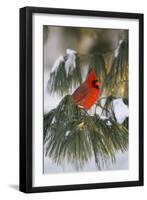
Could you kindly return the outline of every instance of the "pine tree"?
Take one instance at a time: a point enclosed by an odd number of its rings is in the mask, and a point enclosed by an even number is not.
[[[125,115],[123,120],[119,121],[116,108],[114,107],[116,99],[122,105],[124,104],[125,109],[128,105],[128,44],[127,40],[120,40],[117,48],[112,51],[104,52],[97,52],[93,54],[84,55],[68,49],[65,56],[59,57],[56,61],[51,71],[49,83],[49,90],[50,94],[56,93],[63,97],[58,106],[47,113],[44,114],[44,145],[45,155],[50,157],[56,164],[61,164],[67,161],[75,166],[77,170],[82,169],[87,162],[94,156],[96,165],[98,169],[102,169],[107,163],[107,161],[111,159],[112,163],[115,162],[116,153],[127,151],[128,147],[128,119]],[[83,108],[76,106],[72,98],[69,94],[72,87],[77,87],[83,83],[81,70],[82,64],[82,58],[86,56],[90,58],[90,63],[88,69],[88,73],[93,67],[102,84],[100,100],[99,98],[95,105],[95,111],[93,115]]]

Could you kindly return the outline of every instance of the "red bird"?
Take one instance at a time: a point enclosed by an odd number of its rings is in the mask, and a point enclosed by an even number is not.
[[[96,102],[99,98],[100,94],[101,91],[99,86],[102,84],[99,82],[98,82],[95,71],[93,70],[95,69],[92,69],[88,76],[87,80],[82,84],[81,85],[80,87],[76,89],[74,93],[72,95],[74,101],[76,105],[78,105],[84,107],[86,109],[90,109]]]

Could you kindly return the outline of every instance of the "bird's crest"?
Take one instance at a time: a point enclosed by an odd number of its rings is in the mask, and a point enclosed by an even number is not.
[[[96,74],[94,70],[95,69],[92,69],[89,74],[87,80],[89,82],[96,80],[97,80]]]

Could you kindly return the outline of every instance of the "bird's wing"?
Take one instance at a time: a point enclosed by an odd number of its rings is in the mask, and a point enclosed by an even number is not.
[[[76,89],[74,93],[72,95],[75,102],[78,103],[87,97],[89,88],[87,84],[85,82],[84,84],[80,86],[80,87]]]

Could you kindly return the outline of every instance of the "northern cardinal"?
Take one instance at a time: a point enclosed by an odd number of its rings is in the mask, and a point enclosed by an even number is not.
[[[98,82],[95,71],[93,70],[95,69],[92,69],[89,74],[87,80],[76,89],[72,95],[74,101],[76,105],[84,107],[86,109],[90,109],[96,102],[99,98],[100,94],[101,91],[99,86],[102,84],[99,82]]]

